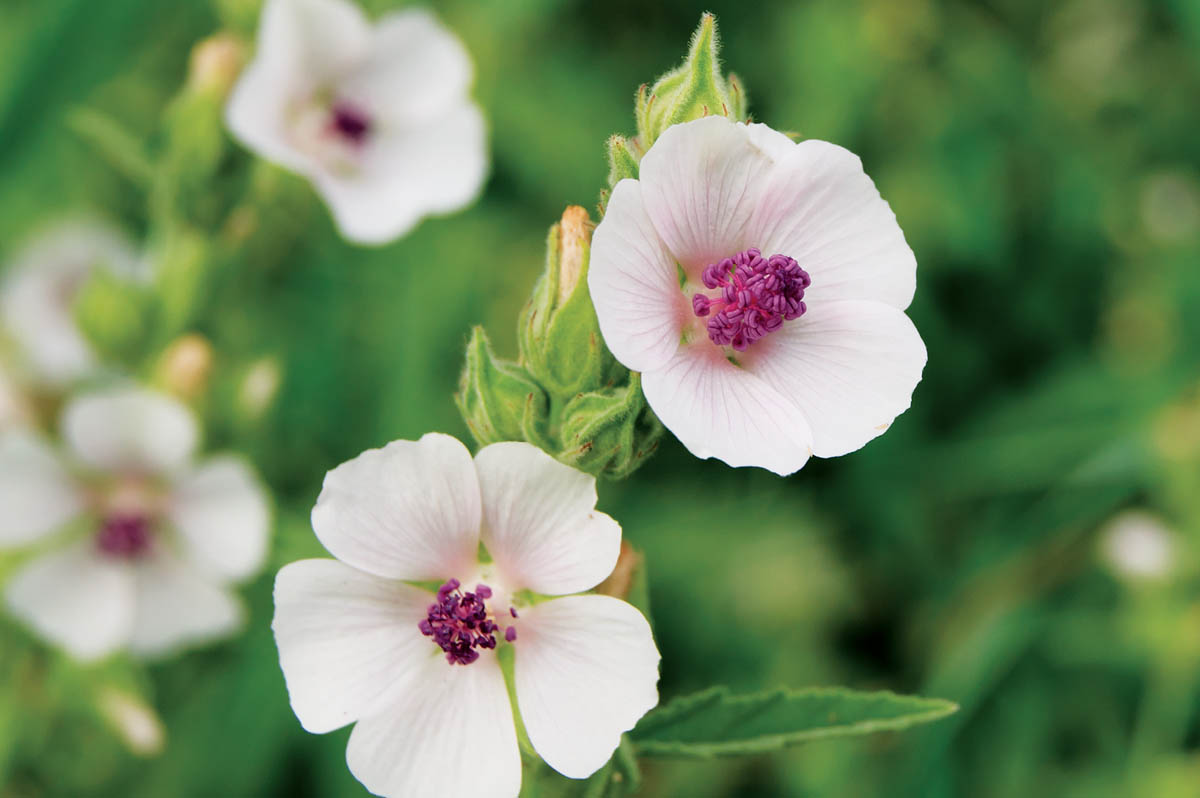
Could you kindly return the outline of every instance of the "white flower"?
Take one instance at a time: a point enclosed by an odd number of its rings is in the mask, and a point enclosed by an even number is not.
[[[1172,567],[1176,548],[1173,534],[1159,517],[1144,511],[1129,510],[1120,514],[1109,521],[1102,535],[1104,553],[1114,570],[1119,574],[1134,580],[1156,580],[1168,575]]]
[[[143,278],[146,273],[145,263],[139,259],[132,245],[117,231],[96,221],[72,220],[47,229],[17,255],[7,271],[0,293],[0,328],[13,338],[18,347],[18,365],[27,372],[30,381],[58,388],[91,374],[97,364],[91,347],[75,323],[73,307],[77,294],[95,267],[105,267],[121,278]]]
[[[473,69],[463,45],[428,12],[412,9],[386,14],[373,27],[358,7],[344,0],[267,0],[260,24],[256,56],[234,89],[227,110],[227,123],[234,134],[259,155],[309,178],[326,200],[344,236],[359,243],[383,243],[405,234],[424,216],[456,210],[469,203],[481,188],[487,165],[484,122],[468,95]]]
[[[854,451],[879,434],[907,407],[926,361],[925,347],[905,312],[915,290],[915,260],[892,213],[852,153],[821,140],[797,143],[763,125],[734,123],[722,117],[709,117],[669,128],[642,159],[639,180],[623,179],[615,188],[593,240],[588,282],[603,336],[617,360],[640,373],[647,401],[661,420],[697,457],[716,457],[733,466],[759,466],[784,475],[798,470],[811,455],[828,458]]]
[[[658,654],[647,621],[632,605],[605,595],[566,595],[593,588],[611,572],[619,555],[621,527],[607,515],[595,511],[595,480],[523,442],[486,446],[473,460],[463,444],[447,435],[429,434],[418,441],[400,441],[367,452],[329,472],[311,518],[317,537],[339,561],[317,559],[293,563],[279,571],[274,628],[293,708],[305,729],[321,734],[357,721],[346,752],[351,772],[373,793],[410,798],[438,795],[514,798],[520,789],[520,759],[514,721],[497,648],[512,647],[514,688],[520,715],[533,747],[550,766],[573,779],[589,776],[609,759],[624,732],[657,703]],[[437,595],[416,583],[442,584]],[[479,559],[481,541],[491,560]]]
[[[232,457],[215,457],[192,466],[191,459],[198,438],[195,420],[186,408],[172,399],[140,389],[118,387],[72,399],[63,412],[62,432],[70,454],[63,456],[30,433],[15,431],[0,437],[0,547],[11,548],[48,540],[58,531],[62,540],[47,553],[37,555],[13,575],[4,593],[10,610],[41,635],[81,660],[93,660],[124,648],[143,656],[156,656],[181,646],[230,634],[241,622],[241,607],[228,585],[259,572],[266,556],[269,514],[265,495],[248,466]]]

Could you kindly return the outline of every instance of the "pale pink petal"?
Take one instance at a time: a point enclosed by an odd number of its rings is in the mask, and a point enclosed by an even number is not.
[[[82,488],[61,463],[50,447],[29,432],[13,430],[0,437],[0,509],[0,548],[16,547],[35,541],[57,530],[84,511],[85,499]]]
[[[742,356],[743,366],[801,407],[812,429],[814,455],[821,457],[838,456],[856,450],[887,429],[895,418],[907,409],[927,359],[925,346],[911,321],[901,310],[876,301],[836,301],[811,304],[805,315],[753,344]]]
[[[648,623],[636,607],[606,595],[568,596],[536,605],[522,612],[515,652],[515,685],[521,717],[535,750],[552,768],[571,778],[586,778],[606,763],[619,743],[621,734],[633,728],[639,719],[658,703],[657,687],[659,655]]]
[[[346,756],[351,773],[373,794],[388,796],[469,796],[473,798],[515,798],[521,787],[521,764],[512,709],[499,664],[493,652],[487,652],[471,665],[449,665],[442,656],[431,654],[414,672],[407,688],[399,691],[395,699],[378,707],[375,713],[359,721],[352,732]]]
[[[647,212],[663,241],[691,279],[697,283],[703,267],[758,244],[748,236],[748,226],[758,206],[766,178],[774,164],[773,158],[755,143],[744,125],[734,123],[724,117],[712,116],[668,128],[645,155],[640,163],[640,179]]]
[[[166,515],[180,535],[187,555],[195,564],[218,579],[240,581],[258,572],[265,561],[270,527],[269,505],[266,492],[247,464],[236,457],[224,456],[208,460],[184,475],[172,487]]]
[[[751,123],[746,125],[747,133],[753,144],[761,149],[777,162],[786,157],[797,147],[797,143],[787,135],[761,123]]]
[[[135,611],[134,577],[128,563],[101,555],[91,538],[36,558],[13,576],[6,589],[6,597],[9,608],[15,616],[31,626],[38,634],[80,660],[89,661],[102,658],[126,646],[132,633]]]
[[[171,397],[145,389],[130,387],[119,387],[86,394],[71,401],[63,412],[62,432],[72,452],[83,464],[102,471],[158,474],[178,469],[190,458],[197,444],[198,430],[195,419],[187,407]]]
[[[385,126],[405,126],[439,117],[466,98],[473,76],[473,68],[469,55],[458,38],[425,9],[409,8],[386,14],[373,28],[370,55],[339,87],[339,97],[377,113],[373,120]]]
[[[722,349],[703,338],[681,348],[671,362],[661,369],[643,374],[642,385],[648,403],[663,424],[698,458],[715,457],[734,467],[753,466],[765,468],[781,475],[790,474],[802,467],[812,453],[812,433],[807,420],[798,406],[751,372],[728,361]]]
[[[612,518],[595,510],[597,497],[594,477],[559,462],[536,446],[522,442],[504,442],[484,447],[476,457],[485,520],[483,540],[509,590],[530,589],[540,593],[554,595],[578,592],[594,587],[611,573],[619,555],[621,528]]]
[[[683,326],[690,312],[687,299],[681,290],[676,262],[658,234],[645,209],[641,184],[634,180],[621,180],[614,189],[604,217],[593,234],[588,275],[588,285],[604,340],[616,358],[628,368],[639,371],[653,370],[665,364],[677,350]]]
[[[416,126],[384,127],[370,138],[356,165],[344,170],[321,170],[313,174],[314,182],[327,203],[344,237],[359,244],[383,244],[408,232],[423,217],[457,210],[469,204],[480,191],[487,172],[486,129],[479,107],[464,99],[441,114]]]
[[[804,297],[809,306],[840,299],[876,300],[904,310],[910,304],[915,288],[916,261],[888,204],[882,199],[872,180],[864,172],[859,157],[840,147],[820,140],[803,141],[772,170],[761,192],[759,204],[748,224],[748,236],[764,255],[780,253],[794,258],[813,280]]]
[[[241,627],[244,621],[244,612],[238,599],[226,588],[208,580],[204,574],[180,561],[173,555],[162,549],[149,553],[134,566],[136,599],[136,607],[130,646],[131,652],[143,657],[160,657],[184,647],[210,642],[231,635]]]
[[[440,580],[473,570],[476,560],[481,514],[478,482],[470,453],[462,443],[448,435],[431,433],[416,441],[395,441],[380,449],[370,450],[328,472],[311,518],[315,533],[325,547],[340,560],[366,572],[395,579]]]
[[[436,645],[422,635],[417,626],[434,600],[433,594],[398,581],[371,576],[334,560],[316,559],[287,564],[279,573],[275,585],[275,614],[273,628],[293,710],[306,730],[319,734],[344,726],[375,710],[391,691],[406,686],[430,656],[447,665]]]

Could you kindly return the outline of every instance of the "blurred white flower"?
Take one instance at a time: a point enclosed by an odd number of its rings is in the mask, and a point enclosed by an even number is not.
[[[0,292],[0,326],[17,344],[17,364],[33,383],[59,388],[91,374],[97,365],[92,348],[75,322],[73,306],[79,290],[96,267],[108,268],[119,277],[133,279],[145,277],[147,269],[130,242],[117,230],[96,221],[72,220],[47,229],[18,254],[8,268]]]
[[[759,466],[784,475],[800,469],[810,456],[834,457],[856,450],[884,431],[908,407],[926,361],[925,345],[904,311],[914,295],[916,261],[893,214],[853,153],[816,139],[798,143],[763,125],[734,123],[723,117],[709,117],[669,128],[642,159],[639,179],[618,182],[593,237],[589,284],[602,334],[617,360],[641,373],[646,400],[663,423],[698,457],[716,457],[733,466]]]
[[[1117,573],[1128,578],[1140,580],[1154,580],[1166,576],[1172,568],[1175,546],[1172,533],[1159,517],[1143,511],[1131,511],[1121,513],[1109,521],[1102,534],[1103,551],[1109,563]]]
[[[357,721],[346,752],[351,772],[373,793],[394,796],[459,795],[514,798],[520,789],[521,767],[513,714],[496,647],[513,646],[515,694],[520,715],[532,746],[551,767],[572,778],[585,778],[608,761],[624,732],[657,703],[658,655],[647,620],[633,606],[606,595],[570,595],[596,586],[612,571],[619,554],[621,530],[613,518],[595,511],[595,480],[525,443],[499,443],[484,448],[473,460],[460,441],[431,433],[418,441],[398,441],[365,453],[329,472],[311,518],[316,535],[337,560],[305,560],[285,566],[276,579],[274,628],[293,708],[305,729],[322,734]],[[441,584],[437,594],[410,581]],[[478,556],[481,541],[491,559]]]
[[[229,585],[257,573],[265,560],[269,527],[268,499],[247,464],[231,457],[217,457],[192,465],[198,427],[188,408],[165,396],[137,388],[116,388],[84,395],[66,405],[61,426],[68,452],[61,454],[27,431],[11,431],[0,438],[0,547],[12,548],[56,538],[50,551],[38,554],[14,574],[4,593],[10,610],[42,636],[82,660],[95,660],[125,647],[140,656],[156,656],[182,646],[230,634],[241,624],[241,608]]]
[[[234,134],[259,155],[309,178],[327,202],[342,233],[353,242],[380,244],[405,234],[424,216],[458,210],[478,194],[487,170],[484,118],[468,94],[474,71],[469,56],[458,39],[425,10],[409,9],[387,14],[372,26],[358,7],[345,0],[268,0],[261,17],[256,56],[236,85],[227,109],[227,123]]]

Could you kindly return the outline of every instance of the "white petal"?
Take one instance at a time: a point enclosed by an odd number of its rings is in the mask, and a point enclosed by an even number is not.
[[[406,234],[422,217],[461,209],[472,201],[482,186],[487,169],[486,132],[482,115],[476,105],[464,101],[439,116],[418,126],[387,126],[372,134],[356,167],[338,171],[322,170],[314,175],[316,186],[327,202],[342,234],[349,240],[362,244],[382,244]]]
[[[777,131],[764,124],[758,123],[751,123],[746,125],[747,134],[752,142],[770,156],[774,161],[778,161],[786,157],[797,147],[797,143],[785,134]]]
[[[658,703],[657,687],[659,655],[648,623],[636,607],[606,595],[568,596],[539,604],[522,613],[515,652],[515,686],[521,716],[533,747],[552,768],[571,778],[586,778],[604,765],[618,746],[621,734],[633,728],[639,719]]]
[[[339,0],[268,0],[260,21],[255,59],[246,69],[232,92],[226,111],[226,122],[235,136],[262,157],[301,173],[309,173],[315,166],[314,161],[294,143],[290,131],[297,109],[366,62],[371,50],[371,31],[368,21],[356,4]]]
[[[628,368],[639,371],[653,370],[665,364],[678,348],[682,329],[690,311],[687,300],[680,288],[676,261],[658,234],[645,209],[641,183],[629,179],[620,181],[613,190],[604,218],[594,231],[588,275],[588,284],[603,337],[616,358]]]
[[[365,572],[396,579],[439,580],[474,570],[481,518],[479,488],[471,455],[463,444],[448,435],[431,433],[416,441],[395,441],[380,449],[370,450],[328,472],[312,516],[313,527],[322,544],[338,559]]]
[[[861,301],[811,303],[805,315],[753,344],[742,356],[744,366],[801,407],[812,429],[814,455],[832,458],[855,450],[885,431],[895,418],[910,406],[911,398],[927,359],[925,346],[913,324],[902,311],[879,302]]]
[[[280,570],[275,583],[275,613],[273,627],[292,707],[304,728],[316,734],[339,728],[377,709],[390,692],[406,685],[416,670],[439,648],[420,633],[417,625],[425,616],[433,594],[406,584],[369,575],[334,560],[315,559],[291,563]]]
[[[89,220],[74,220],[56,225],[42,233],[18,255],[8,272],[0,299],[0,314],[7,332],[12,335],[36,381],[59,386],[88,375],[97,366],[92,348],[75,323],[73,304],[75,297],[93,269],[104,267],[123,277],[137,277],[139,264],[132,246],[120,232],[104,224]]]
[[[750,224],[751,236],[764,254],[780,253],[795,258],[813,279],[805,298],[809,306],[834,299],[871,299],[902,309],[908,306],[915,290],[916,261],[888,204],[882,199],[872,180],[864,173],[860,159],[849,151],[827,142],[812,140],[799,143],[788,157],[781,159],[761,192],[760,204]]]
[[[647,212],[662,239],[693,281],[699,282],[699,274],[705,266],[757,244],[747,237],[746,227],[756,209],[766,176],[774,163],[772,157],[755,143],[745,127],[723,117],[712,116],[668,128],[645,155],[640,163],[640,178]]]
[[[161,549],[137,562],[134,569],[136,583],[136,608],[130,647],[135,654],[146,657],[161,656],[182,647],[207,642],[230,635],[243,624],[243,611],[237,598],[225,588],[207,580],[203,574]]]
[[[397,699],[357,723],[350,738],[346,756],[350,771],[373,794],[396,797],[421,796],[470,796],[474,798],[515,798],[521,787],[521,765],[511,705],[498,662],[493,653],[486,653],[471,665],[448,665],[442,656],[429,657],[414,675],[410,688],[400,691]]]
[[[29,433],[13,430],[0,437],[0,509],[0,548],[19,546],[36,540],[58,529],[84,511],[84,497],[81,489],[60,462],[56,454],[44,443]]]
[[[476,457],[485,520],[483,540],[509,590],[528,589],[551,595],[579,592],[595,586],[611,573],[619,556],[621,528],[611,517],[594,510],[597,498],[594,477],[563,464],[535,446],[522,442],[503,442],[484,447]]]
[[[71,401],[63,412],[63,435],[72,451],[84,464],[104,471],[133,471],[147,473],[161,473],[177,469],[189,459],[197,443],[198,432],[195,419],[188,408],[171,397],[144,389],[123,387],[86,394]]]
[[[183,475],[172,487],[167,510],[168,518],[180,534],[189,558],[219,579],[239,581],[248,578],[260,570],[266,557],[270,518],[267,495],[246,462],[233,457],[219,457],[207,461],[194,470]]]
[[[457,37],[425,9],[405,9],[382,16],[373,30],[370,55],[365,63],[338,86],[339,96],[359,107],[371,109],[373,119],[388,125],[406,125],[440,116],[466,100],[473,75],[473,67],[468,53]]]
[[[102,556],[96,549],[92,540],[88,539],[63,549],[37,558],[14,575],[6,590],[7,601],[13,614],[34,628],[37,633],[81,660],[94,660],[105,656],[124,646],[130,638],[135,609],[134,577],[127,563]]]
[[[662,369],[642,374],[642,385],[647,401],[662,423],[698,458],[715,457],[734,467],[758,466],[782,475],[790,474],[802,467],[812,453],[812,433],[803,414],[795,404],[758,377],[726,360],[721,349],[704,339],[682,347],[673,360]]]

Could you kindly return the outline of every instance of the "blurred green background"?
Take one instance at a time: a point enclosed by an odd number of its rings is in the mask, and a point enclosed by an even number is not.
[[[897,215],[920,264],[912,315],[929,348],[929,364],[909,412],[861,453],[811,464],[789,479],[692,459],[668,434],[657,457],[627,482],[601,484],[601,505],[647,555],[665,698],[721,682],[741,689],[835,683],[952,698],[963,706],[956,717],[907,733],[819,743],[751,759],[647,764],[645,796],[1192,796],[1200,793],[1200,134],[1200,5],[1192,0],[997,0],[982,3],[894,0],[763,3],[437,2],[434,9],[465,41],[477,64],[477,95],[491,124],[492,174],[481,202],[381,250],[345,245],[310,189],[230,148],[220,175],[253,175],[279,199],[263,234],[223,276],[195,327],[216,349],[215,383],[197,402],[209,424],[208,445],[247,451],[275,492],[278,520],[271,568],[245,591],[252,623],[243,638],[152,665],[137,679],[164,719],[168,745],[157,758],[134,758],[79,697],[99,672],[67,663],[6,620],[0,628],[0,796],[362,796],[343,763],[347,731],[310,737],[291,715],[269,628],[273,572],[285,561],[322,554],[306,521],[325,470],[369,447],[439,429],[469,439],[451,400],[470,324],[485,323],[501,355],[515,356],[515,318],[541,266],[545,231],[569,202],[594,207],[607,170],[602,144],[611,132],[631,132],[633,90],[677,63],[702,10],[717,12],[726,66],[744,79],[756,119],[857,151]],[[0,0],[0,259],[46,221],[91,208],[141,237],[148,229],[147,194],[71,125],[82,107],[111,116],[152,149],[163,139],[163,113],[185,79],[191,45],[225,26],[250,37],[256,17],[253,1]],[[1105,553],[1110,520],[1132,507],[1153,513],[1170,535],[1170,566],[1158,575],[1128,575]],[[283,380],[273,411],[253,422],[229,410],[245,370],[265,356],[279,365]]]

